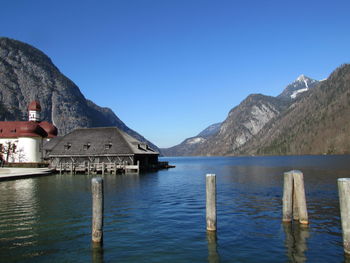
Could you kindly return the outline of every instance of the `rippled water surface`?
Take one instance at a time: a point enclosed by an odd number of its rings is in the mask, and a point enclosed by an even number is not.
[[[200,262],[348,262],[343,255],[337,186],[336,179],[340,177],[350,177],[350,156],[304,156],[296,157],[164,158],[177,168],[158,172],[136,175],[104,175],[105,196],[104,243],[102,248],[93,248],[91,244],[91,176],[83,175],[58,175],[4,182],[0,182],[0,262]],[[285,225],[281,223],[283,172],[299,168],[304,174],[310,225],[306,228],[301,228],[297,225]],[[207,235],[205,228],[205,173],[215,173],[217,177],[217,204],[218,228],[217,235]]]

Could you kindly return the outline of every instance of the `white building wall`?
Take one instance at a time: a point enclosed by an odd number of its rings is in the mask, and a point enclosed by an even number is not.
[[[15,152],[10,154],[9,157],[8,161],[11,162],[41,162],[42,160],[42,138],[38,137],[23,137],[19,138],[0,138],[0,142],[3,146],[7,148],[9,141],[11,145],[14,144],[16,145],[16,149]],[[6,153],[4,153],[3,157],[6,161]]]

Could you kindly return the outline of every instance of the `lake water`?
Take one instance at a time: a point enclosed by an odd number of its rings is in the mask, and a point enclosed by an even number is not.
[[[137,175],[104,175],[105,197],[104,243],[102,248],[93,248],[91,244],[91,176],[83,175],[57,175],[4,182],[0,182],[0,262],[188,262],[350,262],[343,255],[337,184],[336,179],[342,177],[350,177],[350,156],[303,156],[299,157],[224,157],[162,158],[177,166],[175,169]],[[283,172],[298,168],[304,173],[307,202],[310,224],[307,228],[300,228],[298,224],[283,225],[281,221],[282,202]],[[215,173],[217,177],[217,235],[208,235],[205,228],[205,177],[206,173]]]

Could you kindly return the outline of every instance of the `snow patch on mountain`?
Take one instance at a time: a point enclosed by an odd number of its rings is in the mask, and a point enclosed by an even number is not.
[[[197,137],[189,139],[186,141],[186,144],[196,144],[201,143],[207,140],[203,139],[205,138],[200,137]]]
[[[307,86],[306,88],[300,89],[293,92],[290,97],[293,99],[295,99],[296,98],[298,94],[308,91],[309,89]]]

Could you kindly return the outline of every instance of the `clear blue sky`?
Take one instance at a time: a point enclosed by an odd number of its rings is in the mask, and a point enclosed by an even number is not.
[[[57,1],[37,0],[33,1],[17,0],[1,0],[0,35],[24,41],[40,49],[49,56],[60,71],[76,83],[86,97],[101,106],[109,107],[130,127],[161,147],[173,146],[188,137],[194,136],[209,125],[224,120],[230,109],[237,105],[250,93],[259,93],[276,96],[285,86],[302,74],[317,79],[325,79],[337,66],[350,61],[350,1],[324,0],[291,1],[270,0],[229,0],[143,0],[103,1],[91,0]]]

